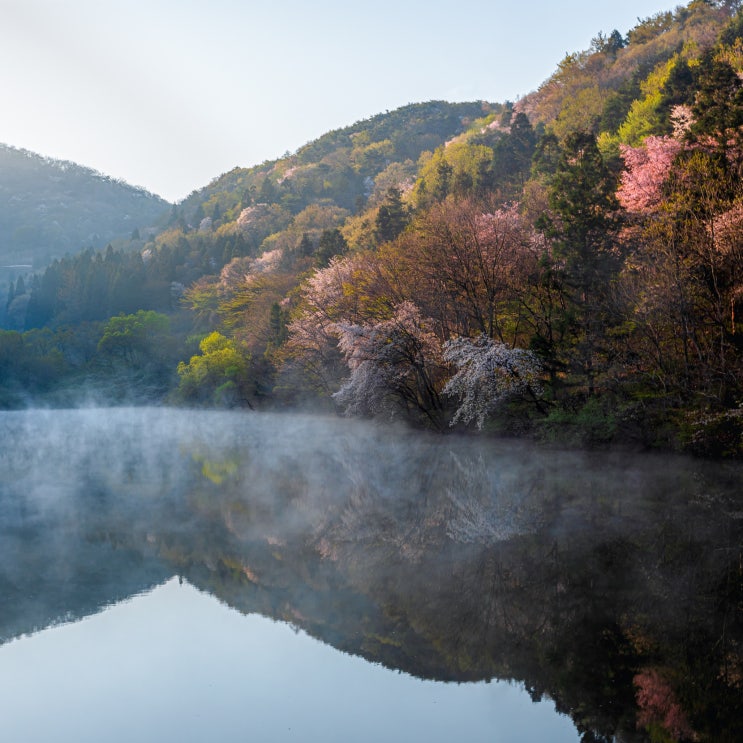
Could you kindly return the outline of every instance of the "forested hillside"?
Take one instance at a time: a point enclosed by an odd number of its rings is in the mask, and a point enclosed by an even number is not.
[[[114,374],[124,390],[192,404],[310,406],[358,415],[400,418],[440,430],[463,426],[592,444],[619,441],[735,456],[743,454],[743,238],[743,18],[736,1],[694,0],[687,5],[640,21],[628,32],[599,33],[587,51],[567,55],[551,78],[515,104],[416,104],[330,133],[281,160],[228,172],[172,209],[167,228],[125,250],[71,257],[24,281],[25,310],[13,313],[3,344],[15,344],[16,352],[4,363],[6,405],[28,395],[58,396],[80,378],[89,386]],[[7,306],[17,305],[17,283]]]
[[[169,209],[168,203],[148,192],[111,179],[74,163],[55,160],[0,144],[0,265],[28,264],[38,269],[44,268],[52,259],[87,248],[100,249],[114,239],[130,236],[134,231],[154,226]]]

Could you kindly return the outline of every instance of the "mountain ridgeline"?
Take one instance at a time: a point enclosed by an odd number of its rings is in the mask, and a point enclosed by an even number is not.
[[[55,160],[0,144],[0,261],[4,264],[28,264],[39,270],[66,253],[76,253],[85,248],[101,249],[113,240],[130,237],[134,231],[154,226],[168,212],[170,205],[159,197],[70,162]]]
[[[587,50],[565,56],[551,77],[516,103],[415,103],[335,131],[274,162],[231,170],[171,209],[161,230],[136,234],[130,243],[55,259],[44,272],[21,276],[9,286],[0,356],[4,382],[0,397],[7,407],[38,399],[69,402],[80,387],[106,389],[107,399],[164,400],[195,405],[306,406],[356,415],[399,419],[436,430],[465,427],[594,445],[615,442],[681,448],[707,455],[740,456],[743,452],[743,231],[743,16],[735,0],[693,0],[687,5],[643,19],[629,32],[598,33]]]

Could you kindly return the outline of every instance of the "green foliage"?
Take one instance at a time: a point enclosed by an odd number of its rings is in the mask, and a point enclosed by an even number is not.
[[[178,336],[171,332],[168,318],[148,312],[138,312],[136,316],[112,318],[105,326],[99,323],[82,323],[53,330],[46,328],[32,330],[22,333],[0,330],[0,407],[12,407],[32,401],[55,405],[74,405],[84,399],[102,404],[112,404],[120,402],[156,402],[162,400],[173,384]]]
[[[738,41],[743,39],[743,13],[739,10],[726,27],[721,31],[719,42],[724,45],[732,46]]]
[[[183,401],[222,406],[248,402],[249,383],[248,372],[249,359],[240,352],[235,342],[215,331],[206,336],[199,344],[200,355],[193,355],[188,363],[184,362],[179,363],[177,371],[180,378],[178,393]]]
[[[660,133],[662,129],[662,120],[660,114],[660,110],[663,99],[661,91],[656,91],[640,99],[634,101],[625,120],[618,130],[618,135],[621,142],[632,146],[639,146],[647,136]]]
[[[25,323],[28,328],[104,319],[119,312],[132,312],[140,308],[168,308],[170,303],[169,285],[165,286],[154,281],[149,282],[140,253],[126,253],[108,250],[105,256],[101,253],[93,254],[89,251],[57,261],[47,268],[37,286],[31,292]]]
[[[683,56],[679,55],[673,62],[669,70],[668,76],[662,87],[663,98],[662,103],[663,112],[667,116],[675,105],[690,105],[694,102],[695,94],[694,86],[695,80],[694,72],[687,59]]]
[[[601,31],[592,41],[591,47],[593,51],[608,54],[615,54],[626,46],[626,41],[622,35],[618,30],[614,29],[607,38]]]
[[[648,42],[664,32],[670,29],[674,18],[673,13],[669,11],[664,11],[655,14],[638,22],[636,26],[627,33],[627,40],[630,45],[643,44]]]
[[[395,162],[391,163],[374,178],[374,184],[367,203],[370,206],[374,206],[382,202],[391,188],[398,188],[405,190],[414,183],[417,172],[416,164],[410,159],[401,162]]]
[[[348,250],[348,244],[342,233],[337,228],[329,230],[324,230],[320,237],[317,250],[315,254],[315,265],[318,267],[326,267],[332,257],[344,255]]]
[[[421,169],[420,176],[416,185],[416,199],[419,206],[425,206],[437,201],[442,201],[450,192],[452,185],[453,168],[444,149],[439,149],[425,161]]]
[[[556,172],[562,151],[557,137],[553,132],[549,132],[542,135],[537,142],[532,160],[532,175],[537,177],[544,176],[550,177]]]
[[[157,354],[162,350],[162,345],[166,342],[170,329],[170,321],[167,316],[151,311],[138,310],[134,315],[121,315],[110,318],[103,328],[103,334],[98,344],[99,353],[113,357],[118,357],[130,363],[134,363]]]
[[[618,135],[604,131],[596,138],[597,146],[605,162],[609,162],[620,163],[621,153],[620,147],[621,143]]]
[[[392,241],[401,234],[409,222],[410,218],[409,212],[402,200],[402,193],[399,188],[391,187],[388,191],[385,200],[379,208],[375,223],[375,236],[380,243]]]
[[[511,117],[508,130],[497,129],[493,123],[466,135],[436,151],[422,163],[415,189],[415,200],[418,206],[426,207],[443,200],[450,194],[459,197],[474,195],[481,198],[490,193],[499,191],[506,195],[516,194],[527,178],[535,148],[537,137],[526,115],[520,112]]]
[[[432,150],[441,145],[449,138],[464,131],[463,120],[478,118],[488,111],[489,105],[481,103],[471,103],[453,104],[441,101],[408,105],[391,112],[378,115],[345,128],[331,132],[297,150],[297,157],[300,163],[317,162],[330,153],[342,147],[358,146],[361,151],[374,143],[385,143],[386,151],[396,160],[416,160],[424,150]]]
[[[288,322],[289,318],[286,309],[282,308],[278,302],[274,302],[271,306],[269,320],[269,352],[279,347],[285,343],[288,337]]]
[[[671,77],[671,71],[677,68],[676,60],[672,59],[657,67],[640,85],[642,96],[636,99],[631,105],[625,121],[619,126],[618,133],[621,142],[633,146],[639,146],[648,135],[663,133],[667,127],[668,99],[664,93]]]
[[[710,52],[703,56],[696,75],[697,92],[692,110],[696,118],[692,131],[696,134],[710,134],[714,136],[723,136],[738,129],[743,123],[743,83],[729,63],[718,59]]]
[[[563,106],[557,118],[552,125],[552,131],[561,139],[576,131],[583,131],[596,132],[607,102],[607,94],[596,85],[587,87],[583,87],[567,100]]]
[[[305,257],[310,257],[315,251],[315,246],[312,240],[307,232],[304,232],[303,234],[297,250],[300,256]]]
[[[554,279],[561,295],[560,309],[554,312],[554,323],[561,327],[560,336],[567,327],[571,345],[557,353],[553,343],[543,335],[540,341],[553,366],[566,364],[586,383],[589,396],[595,393],[595,377],[605,363],[601,358],[602,339],[611,322],[608,293],[610,285],[620,266],[616,245],[618,203],[615,196],[616,179],[604,162],[594,138],[590,134],[578,133],[568,137],[551,179],[549,201],[553,214],[542,219],[540,224],[552,241],[555,261]],[[560,360],[560,354],[565,354],[565,360]]]
[[[523,185],[523,180],[529,172],[538,137],[528,117],[522,112],[517,112],[511,119],[509,132],[508,136],[498,138],[493,145],[494,159],[493,169],[494,173],[494,188],[510,183]]]
[[[633,103],[641,94],[641,83],[647,74],[647,70],[636,70],[632,76],[622,82],[620,86],[607,97],[598,123],[599,131],[615,133],[624,121]]]
[[[591,269],[590,262],[598,260],[597,252],[609,236],[613,223],[613,213],[618,207],[615,196],[616,181],[606,167],[593,136],[580,132],[571,135],[566,142],[551,182],[550,205],[560,219],[559,223],[552,222],[549,229],[550,234],[557,239],[558,255],[565,259],[567,271],[576,273],[575,280],[582,283],[581,273]]]
[[[377,174],[390,164],[394,155],[394,147],[391,140],[387,139],[376,142],[372,142],[365,146],[360,144],[364,139],[369,137],[369,132],[363,132],[352,136],[355,146],[349,156],[354,168],[359,174],[364,176]]]
[[[562,407],[554,407],[549,414],[538,426],[539,434],[546,441],[568,445],[587,447],[601,446],[611,443],[617,434],[618,427],[617,420],[613,412],[605,407],[597,398],[591,398],[576,410],[572,410]]]

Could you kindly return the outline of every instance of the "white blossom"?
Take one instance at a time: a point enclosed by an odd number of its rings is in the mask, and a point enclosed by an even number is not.
[[[396,306],[393,318],[370,324],[335,323],[333,327],[338,335],[338,343],[351,374],[333,396],[344,408],[348,415],[369,415],[382,412],[393,413],[396,405],[431,412],[438,402],[432,379],[433,370],[440,355],[439,342],[413,302],[405,301]]]
[[[260,203],[244,208],[241,212],[237,220],[237,225],[240,230],[245,231],[257,219],[266,215],[269,210],[267,204]]]
[[[535,354],[527,350],[509,347],[483,334],[475,339],[461,337],[450,340],[444,346],[444,360],[454,365],[458,369],[444,387],[443,393],[459,398],[461,403],[452,420],[451,426],[460,421],[467,424],[474,420],[481,430],[488,415],[502,402],[511,396],[529,391],[539,394],[539,376],[541,372],[541,365]]]

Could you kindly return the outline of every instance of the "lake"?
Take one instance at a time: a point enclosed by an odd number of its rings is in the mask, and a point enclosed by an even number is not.
[[[0,740],[7,741],[375,741],[740,741],[743,729],[743,517],[741,466],[666,456],[540,449],[525,442],[433,435],[363,422],[301,415],[130,408],[0,413]]]

